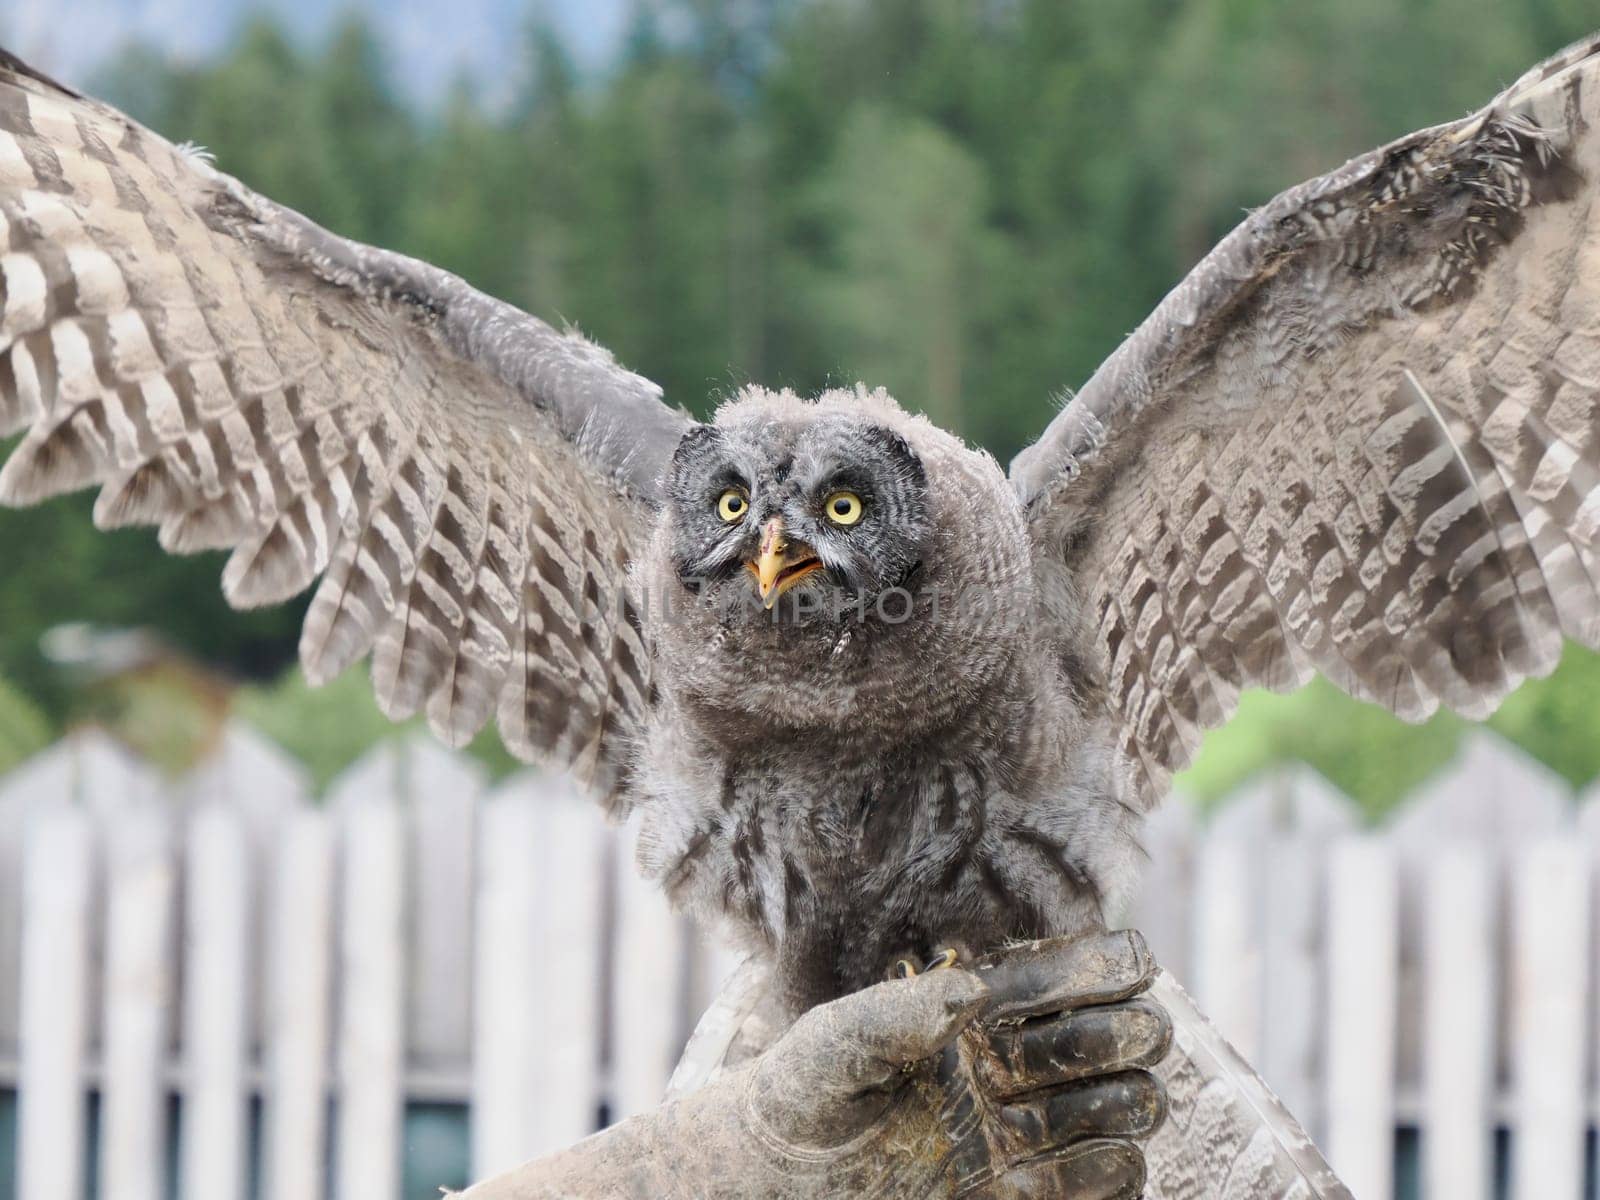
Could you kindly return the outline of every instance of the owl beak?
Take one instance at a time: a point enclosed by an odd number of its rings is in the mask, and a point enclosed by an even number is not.
[[[744,564],[754,579],[765,608],[771,609],[781,595],[802,580],[821,568],[821,564],[812,549],[802,543],[789,543],[785,537],[781,518],[773,517],[763,528],[760,549],[755,559]]]

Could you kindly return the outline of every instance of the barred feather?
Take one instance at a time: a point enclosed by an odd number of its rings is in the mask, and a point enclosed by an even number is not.
[[[396,717],[424,710],[439,735],[457,745],[470,738],[498,708],[514,753],[574,766],[607,792],[617,784],[624,744],[649,698],[648,650],[613,633],[607,614],[625,609],[629,562],[648,530],[655,481],[687,419],[661,405],[658,390],[576,335],[560,333],[426,265],[336,238],[108,109],[60,87],[0,51],[0,433],[28,432],[0,473],[0,502],[22,505],[98,483],[95,520],[102,528],[155,523],[168,551],[231,548],[222,581],[228,601],[242,607],[280,602],[322,578],[302,632],[301,657],[312,680],[326,680],[371,650],[379,704]]]
[[[1419,721],[1442,705],[1482,718],[1522,680],[1554,668],[1564,636],[1600,647],[1600,209],[1595,204],[1600,144],[1600,39],[1591,39],[1533,70],[1480,114],[1405,138],[1279,196],[1224,240],[1117,351],[1011,470],[1025,503],[1067,662],[1092,664],[1082,686],[1102,701],[1147,803],[1192,756],[1202,732],[1231,716],[1243,687],[1296,688],[1320,670],[1348,692]]]

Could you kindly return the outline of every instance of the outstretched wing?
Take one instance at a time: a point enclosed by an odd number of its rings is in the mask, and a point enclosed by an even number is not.
[[[1111,719],[1147,803],[1192,756],[1202,732],[1229,717],[1244,686],[1293,689],[1319,670],[1349,692],[1420,721],[1442,704],[1473,717],[1485,716],[1524,678],[1551,670],[1565,636],[1600,646],[1600,37],[1538,66],[1477,115],[1403,138],[1279,196],[1235,229],[1119,348],[1011,469],[1028,511],[1048,603],[1061,623],[1062,658]]]
[[[77,95],[0,52],[0,435],[29,430],[0,473],[0,500],[16,506],[98,483],[98,525],[155,524],[168,551],[232,548],[222,583],[237,607],[281,602],[323,576],[302,632],[301,658],[312,681],[327,680],[373,648],[373,682],[386,713],[399,718],[425,708],[433,728],[453,744],[471,737],[497,708],[505,743],[521,757],[557,760],[607,791],[616,785],[626,734],[648,702],[650,661],[627,590],[627,565],[648,531],[658,477],[688,419],[662,404],[659,390],[574,333],[562,333],[418,261],[343,240],[276,205],[107,107]]]

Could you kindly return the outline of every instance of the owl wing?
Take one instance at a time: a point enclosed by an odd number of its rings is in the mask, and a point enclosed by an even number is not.
[[[1539,65],[1476,115],[1405,137],[1276,197],[1227,236],[1116,351],[1010,469],[1024,505],[1064,665],[1109,719],[1146,804],[1193,755],[1203,731],[1226,720],[1245,686],[1292,690],[1319,670],[1348,692],[1417,722],[1443,705],[1474,718],[1488,715],[1521,680],[1553,669],[1565,637],[1600,646],[1600,36]]]
[[[155,524],[167,551],[231,548],[222,581],[228,601],[241,608],[283,601],[322,577],[305,622],[299,651],[309,677],[322,682],[373,649],[373,680],[383,710],[397,719],[421,710],[450,743],[466,741],[497,710],[504,741],[518,756],[567,764],[602,790],[614,788],[626,736],[650,696],[650,658],[627,587],[627,566],[649,529],[658,476],[688,419],[663,405],[658,388],[574,333],[562,333],[424,263],[341,239],[255,193],[111,109],[75,94],[0,52],[0,435],[28,430],[0,473],[0,500],[15,506],[98,484],[97,525]]]

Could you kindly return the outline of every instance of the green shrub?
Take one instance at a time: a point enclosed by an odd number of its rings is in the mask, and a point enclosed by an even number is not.
[[[0,678],[0,774],[8,771],[49,744],[55,733],[42,713],[16,689]]]

